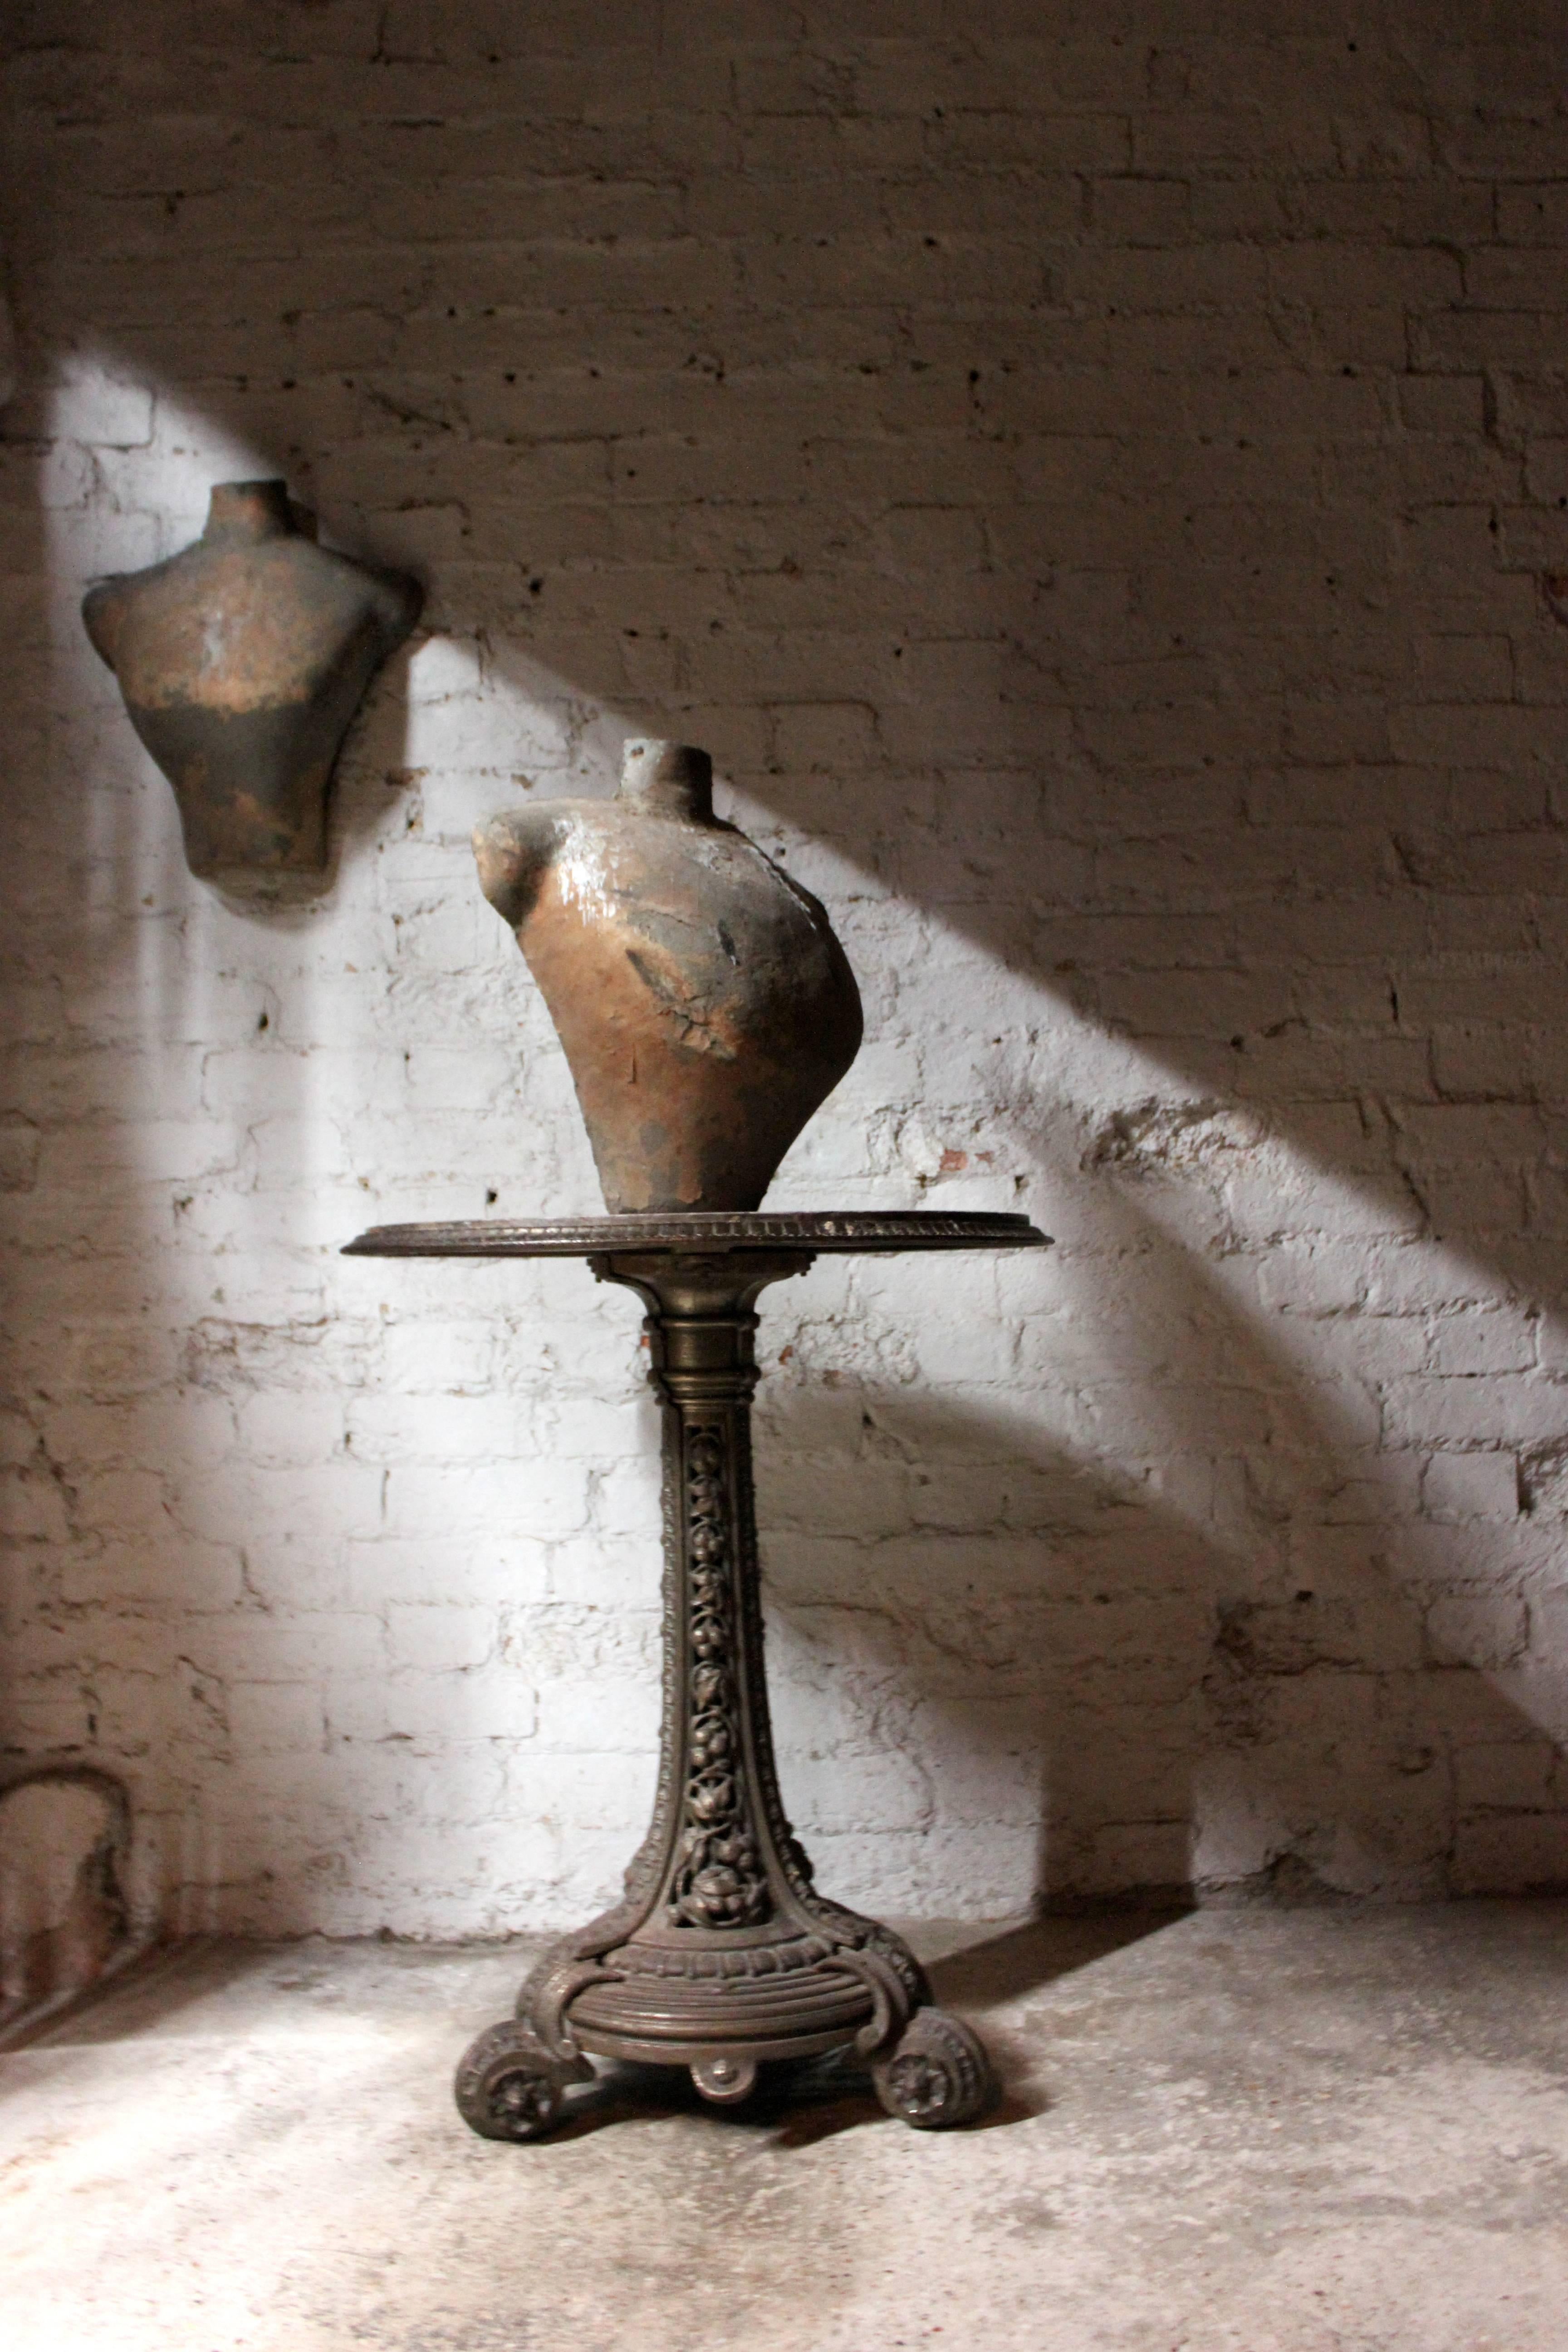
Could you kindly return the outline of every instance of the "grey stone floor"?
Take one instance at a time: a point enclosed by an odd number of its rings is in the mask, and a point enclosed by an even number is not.
[[[1568,1904],[1539,1901],[1390,1912],[1231,1912],[916,1932],[946,2000],[984,2023],[1009,2086],[1002,2112],[978,2130],[922,2136],[888,2119],[853,2082],[812,2103],[721,2113],[698,2107],[667,2074],[602,2084],[552,2141],[525,2147],[482,2144],[461,2126],[448,2100],[449,2068],[470,2032],[507,2011],[527,1949],[303,1944],[184,1948],[0,2063],[0,2332],[6,2352],[288,2352],[392,2347],[408,2352],[858,2352],[943,2345],[1006,2352],[1564,2352],[1568,2345]]]

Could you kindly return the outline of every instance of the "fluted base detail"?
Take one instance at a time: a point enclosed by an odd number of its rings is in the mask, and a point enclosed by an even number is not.
[[[822,1937],[801,1936],[784,1943],[727,1950],[707,1947],[689,1953],[634,1944],[605,1955],[602,1963],[612,1980],[593,1983],[572,1999],[564,2016],[578,2045],[609,2054],[669,2056],[677,2047],[689,2050],[734,2044],[757,2056],[803,2054],[802,2045],[828,2047],[854,2037],[872,2020],[876,2003],[863,1974],[845,1965]]]

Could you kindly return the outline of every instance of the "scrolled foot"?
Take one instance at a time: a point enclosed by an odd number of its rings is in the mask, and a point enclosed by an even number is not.
[[[465,2121],[479,2137],[520,2143],[542,2137],[558,2119],[564,2090],[571,2081],[590,2078],[592,2070],[582,2063],[564,2062],[553,2056],[528,2026],[510,2021],[486,2030],[474,2041],[458,2063],[454,2085],[457,2105]]]
[[[942,2010],[927,2007],[918,2011],[889,2056],[873,2065],[872,2075],[877,2095],[887,2112],[918,2129],[948,2129],[975,2121],[994,2105],[999,2089],[983,2042],[969,2026]]]

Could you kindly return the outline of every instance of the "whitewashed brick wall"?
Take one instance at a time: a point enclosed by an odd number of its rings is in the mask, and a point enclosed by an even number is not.
[[[866,1051],[777,1180],[778,1203],[1024,1208],[1058,1237],[1047,1261],[826,1264],[767,1303],[759,1460],[785,1790],[832,1892],[902,1911],[984,1914],[1173,1885],[1410,1895],[1568,1882],[1568,131],[1560,10],[1533,5],[919,0],[612,5],[17,0],[9,11],[6,229],[22,386],[5,420],[5,1243],[6,1750],[100,1766],[132,1794],[129,1895],[142,1927],[461,1934],[569,1920],[610,1892],[644,1819],[655,1729],[655,1432],[630,1301],[573,1267],[375,1265],[334,1254],[366,1222],[597,1206],[568,1076],[512,942],[476,892],[468,828],[521,795],[609,789],[620,738],[649,726],[711,746],[740,818],[829,902],[867,997]],[[229,905],[184,872],[173,805],[79,628],[82,585],[185,544],[214,478],[284,472],[334,543],[424,573],[424,628],[377,686],[342,764],[331,884],[311,905]]]

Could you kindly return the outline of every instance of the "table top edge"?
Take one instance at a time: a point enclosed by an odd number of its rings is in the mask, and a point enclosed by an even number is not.
[[[1044,1249],[1053,1243],[1025,1216],[1010,1213],[910,1211],[776,1212],[764,1211],[602,1215],[597,1217],[435,1222],[370,1227],[341,1249],[342,1255],[384,1258],[592,1256],[644,1253],[704,1255],[796,1249],[814,1254],[870,1254],[972,1248]]]

